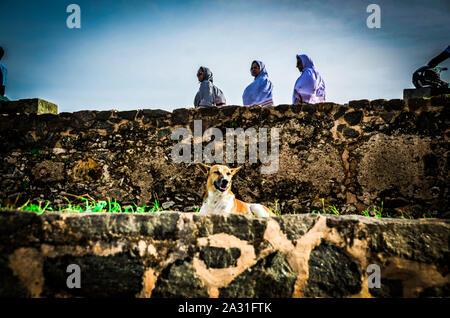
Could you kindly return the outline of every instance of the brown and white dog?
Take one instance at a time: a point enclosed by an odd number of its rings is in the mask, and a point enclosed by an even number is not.
[[[261,217],[266,217],[275,216],[275,214],[266,207],[260,204],[256,204],[246,203],[235,198],[235,196],[231,191],[232,178],[242,167],[231,169],[223,165],[208,166],[202,163],[197,163],[207,177],[206,192],[199,214],[214,214],[233,213],[252,214]]]

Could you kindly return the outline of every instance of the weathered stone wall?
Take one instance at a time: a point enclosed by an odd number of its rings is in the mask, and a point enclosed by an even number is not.
[[[359,213],[371,205],[384,205],[384,211],[395,217],[433,217],[449,218],[449,106],[449,98],[436,97],[431,99],[352,101],[345,105],[326,103],[314,105],[280,105],[276,107],[244,107],[232,106],[217,108],[178,109],[170,113],[162,110],[108,111],[79,111],[74,113],[46,114],[0,114],[0,160],[0,198],[13,204],[18,196],[17,206],[27,200],[50,200],[53,206],[75,199],[62,193],[89,195],[98,200],[114,199],[123,204],[148,205],[156,198],[164,208],[182,211],[194,211],[201,203],[205,188],[205,178],[194,165],[173,162],[170,152],[177,141],[170,140],[174,128],[186,127],[192,130],[195,119],[202,119],[202,128],[217,127],[223,131],[227,128],[280,128],[280,162],[277,174],[265,175],[260,174],[261,163],[251,164],[247,162],[234,179],[233,190],[240,199],[252,202],[261,202],[274,209],[276,199],[282,213],[313,211],[322,208],[321,197],[326,204],[335,205],[341,214]]]
[[[259,218],[241,215],[199,215],[195,213],[166,212],[149,214],[103,213],[68,214],[48,213],[41,214],[19,211],[1,211],[0,216],[0,297],[222,297],[410,297],[450,297],[449,250],[450,224],[448,220],[429,219],[425,220],[380,219],[360,216],[329,216],[308,214],[292,215],[270,218]],[[80,288],[68,288],[66,283],[73,270],[66,271],[71,263],[80,266]],[[374,269],[366,270],[370,264],[379,265],[381,284],[380,288],[369,288],[368,281]]]

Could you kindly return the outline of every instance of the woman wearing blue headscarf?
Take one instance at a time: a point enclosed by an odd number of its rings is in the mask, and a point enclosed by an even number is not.
[[[256,60],[252,62],[251,69],[251,75],[255,77],[254,81],[249,85],[245,88],[243,95],[243,105],[257,105],[266,106],[273,105],[273,98],[272,93],[273,87],[272,83],[268,78],[268,74],[263,63]]]
[[[302,74],[297,80],[294,87],[293,98],[293,104],[308,103],[314,103],[325,102],[325,85],[324,81],[317,70],[316,70],[312,61],[308,56],[303,54],[304,55],[297,55],[297,67]]]
[[[200,83],[200,87],[195,97],[194,102],[194,107],[205,106],[222,106],[226,105],[225,97],[222,91],[213,84],[213,75],[209,68],[201,66],[197,73],[197,77]]]

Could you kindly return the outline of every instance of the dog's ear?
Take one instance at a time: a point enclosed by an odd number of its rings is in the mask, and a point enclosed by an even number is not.
[[[243,166],[239,166],[239,167],[232,169],[231,170],[233,177],[242,167]]]
[[[211,166],[206,165],[202,163],[197,163],[197,167],[199,167],[202,172],[206,175],[210,174],[209,173],[210,168],[211,170]]]

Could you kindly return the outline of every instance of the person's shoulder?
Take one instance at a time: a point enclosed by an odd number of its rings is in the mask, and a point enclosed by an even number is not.
[[[255,85],[256,85],[255,82],[256,81],[253,81],[247,85],[244,90],[244,93],[248,90]]]
[[[310,75],[314,73],[312,68],[308,68],[303,72],[302,76],[303,74]]]
[[[215,85],[210,81],[205,81],[201,82],[200,86],[212,87]]]
[[[307,68],[309,69],[304,70],[297,80],[298,81],[304,81],[310,79],[313,75],[314,74],[311,68]]]

